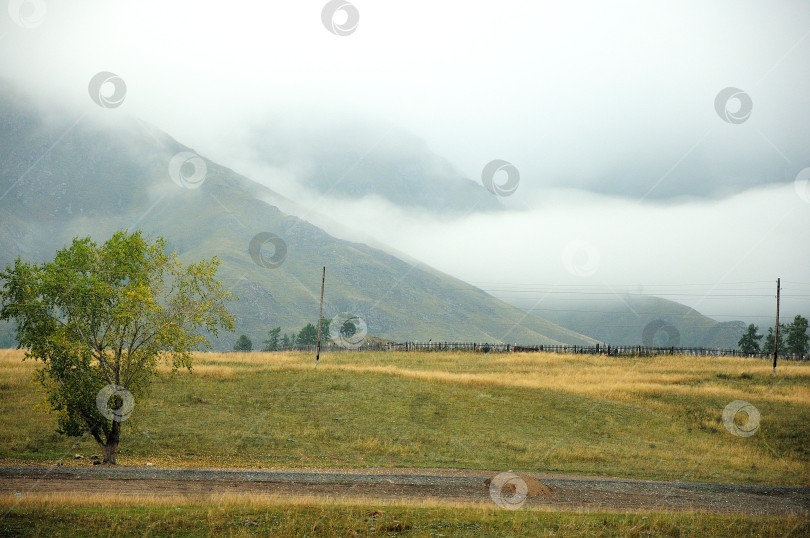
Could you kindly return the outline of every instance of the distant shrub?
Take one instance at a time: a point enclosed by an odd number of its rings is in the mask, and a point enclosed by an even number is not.
[[[249,337],[243,334],[237,340],[233,347],[234,351],[252,351],[252,342]]]

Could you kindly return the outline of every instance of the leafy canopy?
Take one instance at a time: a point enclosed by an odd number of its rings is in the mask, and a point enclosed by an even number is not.
[[[242,334],[237,340],[233,347],[233,351],[238,351],[247,352],[252,351],[252,342],[247,335]]]
[[[268,331],[268,340],[264,340],[265,346],[264,351],[278,351],[280,346],[280,337],[281,327],[276,327]]]
[[[808,320],[800,315],[796,315],[792,323],[787,327],[785,340],[786,350],[789,354],[806,355],[810,350],[810,337],[807,333],[808,327]]]
[[[70,246],[59,251],[52,262],[37,264],[17,260],[0,273],[2,281],[0,319],[16,320],[18,347],[27,348],[25,357],[43,361],[38,376],[46,391],[48,401],[58,414],[60,432],[77,436],[88,430],[101,445],[112,439],[117,444],[118,425],[103,416],[96,407],[96,396],[106,384],[120,385],[137,397],[147,389],[159,359],[166,359],[174,368],[191,367],[193,350],[211,347],[203,332],[217,336],[220,328],[233,330],[234,320],[225,307],[225,302],[233,298],[214,277],[220,261],[214,258],[184,266],[174,253],[167,253],[165,241],[161,238],[149,242],[139,230],[131,234],[120,230],[100,247],[89,238],[75,238]]]
[[[749,324],[747,328],[747,332],[739,339],[738,344],[742,352],[752,354],[760,352],[760,346],[759,341],[763,338],[763,334],[758,334],[758,327],[753,324]]]
[[[313,346],[317,344],[317,340],[318,332],[317,328],[313,323],[309,323],[301,329],[296,338],[296,345],[301,346]]]

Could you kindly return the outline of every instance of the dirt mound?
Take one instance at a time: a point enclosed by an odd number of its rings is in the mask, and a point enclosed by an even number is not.
[[[551,487],[547,486],[531,476],[520,474],[516,475],[526,484],[527,488],[526,496],[530,498],[534,498],[550,496],[553,493]],[[512,495],[516,493],[516,486],[511,481],[506,483],[505,483],[501,491],[503,495]],[[487,488],[489,488],[494,477],[486,479],[484,483]]]

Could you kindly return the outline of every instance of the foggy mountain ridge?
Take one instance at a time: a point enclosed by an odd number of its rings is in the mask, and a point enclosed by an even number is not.
[[[25,160],[29,167],[77,120],[73,133],[91,121],[113,128],[116,119],[130,114],[142,135],[153,124],[196,153],[263,186],[258,198],[343,240],[376,246],[413,266],[417,261],[489,291],[487,283],[518,284],[525,296],[538,286],[617,289],[673,290],[663,296],[723,320],[755,320],[761,326],[773,315],[772,284],[779,277],[786,287],[783,316],[810,313],[809,250],[803,247],[810,224],[810,124],[806,121],[810,88],[810,11],[806,0],[787,0],[777,5],[731,1],[671,6],[639,1],[623,10],[604,2],[568,3],[502,2],[495,18],[487,7],[461,10],[451,4],[417,3],[404,10],[392,3],[357,5],[363,21],[352,35],[335,35],[307,2],[252,4],[244,11],[184,2],[120,4],[92,0],[31,12],[32,2],[11,2],[2,22],[2,74],[33,100],[66,103],[59,113],[42,103],[40,118],[56,127]],[[520,182],[510,196],[494,196],[481,185],[484,169],[499,159],[519,170]],[[109,199],[101,192],[98,203],[126,204],[137,197],[159,210],[171,197],[155,186]],[[51,209],[82,216],[85,207],[63,204]],[[571,259],[585,255],[587,274],[572,269]],[[218,39],[200,39],[199,28],[215,29]],[[143,168],[151,156],[131,156]],[[23,189],[28,199],[48,193]],[[267,32],[267,20],[279,22]]]
[[[278,170],[293,177],[297,186],[308,189],[318,196],[328,196],[340,200],[375,197],[404,208],[426,211],[438,217],[450,217],[477,212],[500,211],[503,207],[498,198],[483,187],[479,178],[470,179],[454,168],[448,160],[432,152],[424,140],[403,129],[370,120],[348,119],[318,124],[303,122],[300,126],[292,120],[280,121],[274,116],[245,130],[247,134],[239,145],[240,153],[235,160],[246,165],[247,169]],[[273,188],[273,181],[261,181],[262,177],[274,175],[256,172],[257,180]],[[290,189],[289,182],[284,182],[281,188]]]
[[[171,193],[172,182],[166,180],[166,163],[178,152],[191,150],[160,130],[136,119],[99,125],[78,123],[60,147],[56,146],[42,161],[43,170],[34,169],[9,193],[29,209],[22,215],[8,214],[2,235],[14,245],[14,251],[42,260],[62,243],[31,240],[35,237],[69,239],[63,230],[75,228],[77,236],[93,230],[90,215],[108,209],[113,213],[128,209],[144,212],[130,220],[149,229],[151,214],[145,212]],[[616,301],[607,313],[566,310],[565,304],[533,311],[535,315],[579,334],[562,337],[562,343],[569,337],[623,345],[639,344],[645,325],[657,319],[677,319],[681,346],[733,348],[744,328],[743,322],[718,322],[675,302],[657,298],[638,296],[626,302]],[[44,151],[69,129],[69,114],[36,109],[6,81],[3,101],[4,131],[0,136],[9,158],[5,160],[7,185],[11,185],[13,177],[25,174],[26,163],[36,162],[36,151]],[[344,239],[355,237],[358,231],[310,210],[305,206],[234,172],[206,160],[210,173],[221,172],[228,186],[286,213],[320,218],[321,228],[339,229]],[[324,170],[343,162],[350,170],[357,153],[350,148],[342,158],[339,149],[356,147],[357,140],[304,145],[300,140],[287,141],[287,148],[272,155],[274,166],[297,169],[305,159],[314,164],[309,166]],[[428,151],[425,143],[412,136],[403,147],[381,149],[363,172],[369,184],[392,185],[385,170],[407,165],[405,156],[411,155],[424,162],[446,162]],[[392,259],[419,267],[418,260],[390,244],[369,241],[364,236],[359,242],[374,245]],[[414,176],[412,192],[442,189],[427,176]],[[83,179],[79,182],[62,181],[44,166],[58,153],[59,173]],[[183,252],[196,242],[181,234],[169,238],[171,247]],[[515,301],[503,296],[502,301],[531,312],[533,301]],[[370,126],[359,139],[368,144],[381,129]],[[468,190],[468,179],[445,174],[443,181],[457,183]],[[647,309],[648,314],[639,316],[639,301],[653,302],[659,308]],[[109,183],[111,175],[124,182],[117,188],[96,188],[100,184]],[[430,333],[400,334],[402,338],[427,339],[434,336]],[[260,296],[267,292],[260,285],[252,284],[246,287]],[[424,212],[438,211],[442,204],[432,197],[433,208],[422,206]],[[483,191],[484,199],[494,198],[482,186],[469,192]],[[127,141],[122,147],[113,143],[115,135]],[[269,147],[281,147],[268,142],[268,137],[256,137]],[[50,219],[61,224],[42,228]],[[444,339],[460,340],[449,331]],[[344,188],[349,190],[355,183],[349,179]],[[260,301],[254,300],[251,308],[261,308]],[[155,233],[166,235],[159,226],[154,226]],[[105,129],[114,137],[98,136]],[[102,176],[98,171],[106,168],[109,175]],[[318,156],[325,156],[327,163],[320,163]],[[325,130],[336,134],[338,126]],[[382,178],[375,183],[376,169]],[[284,163],[285,158],[293,159],[293,163]],[[384,160],[390,154],[393,162]]]
[[[287,333],[317,320],[320,266],[327,265],[327,284],[324,309],[326,317],[349,311],[365,319],[370,335],[399,340],[502,341],[542,344],[592,344],[597,341],[524,312],[450,276],[423,265],[407,263],[391,255],[357,242],[337,239],[326,232],[263,201],[278,194],[204,157],[197,157],[205,170],[204,180],[191,188],[180,188],[169,176],[168,165],[176,155],[193,151],[154,127],[123,117],[108,124],[82,119],[71,123],[68,114],[47,114],[12,91],[0,94],[0,115],[3,127],[0,137],[0,185],[5,195],[0,204],[0,263],[4,266],[18,256],[35,261],[47,260],[73,237],[90,235],[100,243],[116,230],[141,228],[151,236],[162,235],[185,262],[216,255],[222,260],[219,277],[240,299],[229,305],[237,319],[237,334],[222,337],[214,343],[217,349],[229,349],[239,332],[260,343],[270,328],[278,325]],[[288,253],[280,266],[270,269],[255,264],[248,250],[251,239],[267,231],[284,240]],[[5,326],[2,345],[12,345],[10,327]],[[193,177],[191,169],[183,177]]]
[[[695,347],[729,349],[736,349],[740,338],[746,330],[747,323],[740,321],[718,321],[702,314],[694,309],[677,302],[654,296],[624,293],[598,302],[575,296],[556,299],[546,298],[539,307],[534,299],[502,298],[510,303],[544,317],[554,322],[606,343],[617,345],[653,345],[663,347]],[[665,331],[653,331],[654,324],[672,326],[675,330],[671,339]],[[649,331],[650,342],[644,342],[645,329]],[[760,332],[765,329],[760,325]]]

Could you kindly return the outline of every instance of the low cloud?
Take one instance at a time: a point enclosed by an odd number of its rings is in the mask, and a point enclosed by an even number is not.
[[[619,295],[626,293],[648,293],[681,302],[722,321],[736,319],[755,321],[750,315],[766,320],[773,316],[775,279],[781,276],[786,295],[782,303],[784,316],[810,312],[810,288],[804,268],[810,264],[810,252],[802,248],[804,231],[810,228],[810,208],[791,184],[761,187],[725,199],[659,207],[618,198],[571,190],[551,190],[531,201],[529,209],[496,214],[471,214],[449,221],[423,211],[406,210],[379,198],[337,201],[313,196],[299,200],[307,219],[344,239],[380,246],[395,245],[396,252],[475,284],[506,300],[558,300],[561,292],[570,292],[580,300],[595,292]],[[590,295],[597,302],[599,295]]]

